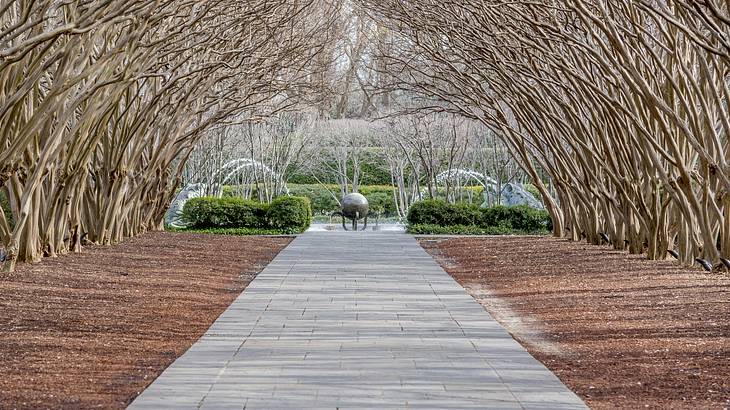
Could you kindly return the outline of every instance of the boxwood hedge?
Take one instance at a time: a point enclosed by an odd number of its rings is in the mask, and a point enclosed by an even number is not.
[[[305,197],[282,196],[275,199],[268,207],[265,215],[270,227],[292,233],[303,232],[310,226],[312,218],[312,210],[310,200]]]
[[[526,206],[516,206],[512,207],[498,206],[487,208],[480,208],[476,205],[468,204],[451,204],[442,200],[425,200],[412,204],[406,218],[411,231],[415,233],[428,233],[429,229],[433,233],[457,233],[460,229],[473,233],[481,230],[500,233],[511,232],[529,233],[534,232],[544,232],[552,229],[552,222],[547,212]],[[436,227],[453,227],[450,229],[437,229]]]
[[[301,233],[310,226],[312,213],[310,203],[307,198],[295,197],[279,197],[270,204],[239,198],[231,197],[216,198],[212,197],[192,198],[186,202],[182,212],[183,219],[189,228],[200,230],[211,229],[238,229],[242,228],[264,230],[271,229],[283,233]]]

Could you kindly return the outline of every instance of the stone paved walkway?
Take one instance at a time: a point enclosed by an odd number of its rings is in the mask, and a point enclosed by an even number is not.
[[[332,409],[365,408],[506,409],[535,408],[549,409],[586,408],[582,401],[524,349],[425,252],[409,234],[328,232],[302,234],[274,259],[196,344],[173,364],[130,405],[134,409],[190,408],[231,409]]]

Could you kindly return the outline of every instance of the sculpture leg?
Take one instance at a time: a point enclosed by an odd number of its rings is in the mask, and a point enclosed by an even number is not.
[[[363,231],[365,231],[367,229],[367,225],[368,217],[366,216],[364,220],[364,224],[362,230]]]
[[[348,231],[348,229],[346,225],[346,220],[344,214],[340,213],[341,212],[337,212],[332,214],[334,216],[336,215],[341,217],[342,219],[342,225],[344,230],[347,231]]]

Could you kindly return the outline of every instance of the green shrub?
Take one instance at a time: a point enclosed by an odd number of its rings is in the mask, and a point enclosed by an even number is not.
[[[368,185],[387,184],[391,182],[391,173],[383,166],[380,158],[374,158],[371,156],[366,156],[364,161],[360,163],[361,172],[360,179],[361,183]]]
[[[547,212],[542,210],[538,210],[525,205],[509,207],[509,219],[511,227],[517,230],[530,232],[537,231],[546,230],[550,218]]]
[[[391,183],[391,176],[388,168],[384,164],[382,153],[382,148],[369,148],[361,152],[358,165],[360,170],[360,183],[366,185],[373,185],[378,184],[383,185]],[[331,184],[335,184],[339,177],[338,172],[334,171],[338,168],[338,164],[333,160],[329,160],[324,162],[319,166],[305,172],[302,172],[292,165],[287,171],[287,182],[291,184],[316,184],[321,182]],[[347,175],[352,180],[353,166],[352,158],[347,163]]]
[[[262,228],[267,227],[266,218],[266,213],[268,209],[268,205],[257,201],[247,200],[242,200],[238,199],[240,203],[232,202],[232,205],[228,205],[229,213],[231,217],[232,226],[239,227]]]
[[[416,229],[426,230],[418,233],[434,233],[443,234],[452,233],[477,234],[534,233],[540,233],[552,229],[552,225],[549,215],[546,211],[535,209],[525,205],[511,207],[499,206],[481,209],[477,206],[472,204],[450,204],[441,200],[426,200],[415,203],[410,207],[407,218],[410,232]],[[441,227],[445,229],[438,229],[434,227]]]
[[[550,213],[546,210],[545,209],[543,216],[544,214],[545,224],[545,229],[548,231],[553,231],[554,225],[553,227],[553,222],[551,218]]]
[[[185,204],[182,211],[182,219],[188,226],[201,228],[206,227],[212,227],[217,225],[216,221],[218,213],[216,198],[202,197],[188,200]]]
[[[450,225],[478,225],[481,218],[481,212],[478,206],[473,204],[451,204],[451,215],[449,221],[448,219]]]
[[[374,192],[366,195],[369,205],[371,211],[379,213],[382,215],[392,215],[396,213],[395,201],[392,194],[383,192]]]
[[[396,190],[394,186],[388,185],[359,185],[359,192],[365,196],[375,193],[386,193],[390,195]]]
[[[443,226],[450,225],[445,222],[449,219],[449,204],[441,200],[423,200],[412,204],[409,208],[407,216],[407,222],[411,225],[439,225]]]
[[[438,225],[442,226],[463,225],[467,226],[472,225],[477,225],[481,217],[479,207],[472,204],[450,204],[442,200],[424,200],[412,204],[408,211],[407,220],[410,225]]]
[[[270,205],[266,214],[269,224],[272,228],[279,229],[285,232],[292,233],[299,233],[304,231],[310,226],[312,218],[312,210],[310,200],[305,197],[282,196],[275,199]]]
[[[226,185],[222,187],[222,196],[225,197],[235,197],[236,195],[234,186]]]
[[[259,202],[231,197],[216,198],[208,197],[194,198],[186,202],[182,212],[183,219],[189,226],[197,228],[263,228],[267,227],[266,218],[267,205]]]
[[[535,209],[525,205],[521,205],[512,207],[500,206],[482,209],[482,226],[504,226],[518,231],[529,232],[538,232],[552,229],[552,222],[547,211]]]
[[[270,205],[254,201],[231,197],[215,198],[210,197],[196,198],[187,201],[183,209],[183,219],[188,225],[188,230],[217,232],[222,233],[232,232],[236,234],[250,234],[299,233],[305,230],[310,226],[312,214],[309,198],[299,197],[282,196],[274,200]]]
[[[512,228],[511,219],[512,214],[509,207],[501,205],[497,205],[495,206],[481,209],[481,217],[480,226],[489,226],[494,227],[499,226],[503,226],[508,228]]]

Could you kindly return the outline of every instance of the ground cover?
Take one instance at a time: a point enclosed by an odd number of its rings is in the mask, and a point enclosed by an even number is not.
[[[0,275],[0,407],[21,408],[123,408],[177,357],[196,341],[263,267],[289,242],[289,238],[238,237],[159,232],[147,234],[110,247],[90,246],[81,254],[45,259],[37,265],[19,265],[14,273]]]
[[[444,240],[423,239],[422,246],[536,357],[552,370],[593,408],[730,408],[730,276],[707,274],[697,269],[679,268],[673,261],[651,261],[607,248],[545,237],[502,237],[498,238],[460,238]]]

